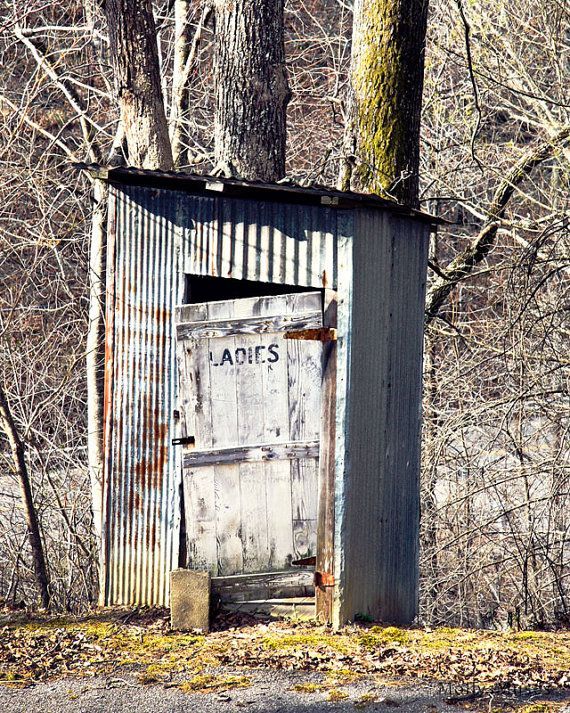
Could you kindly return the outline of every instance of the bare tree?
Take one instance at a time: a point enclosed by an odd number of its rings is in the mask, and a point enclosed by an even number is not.
[[[19,480],[22,501],[24,509],[32,555],[36,580],[41,597],[42,606],[47,609],[50,604],[49,581],[40,530],[32,494],[31,485],[26,462],[24,444],[21,439],[11,413],[7,398],[0,382],[0,424],[9,442],[12,453],[14,470]]]
[[[441,228],[432,243],[426,351],[422,559],[422,617],[432,621],[488,626],[568,619],[570,607],[570,426],[568,420],[568,147],[564,132],[570,126],[566,29],[570,24],[567,5],[533,0],[483,0],[475,5],[449,0],[431,0],[428,34],[420,160],[420,204],[454,222]],[[0,149],[0,379],[25,451],[33,499],[49,569],[52,607],[78,610],[94,599],[96,546],[91,534],[90,494],[85,443],[86,429],[100,453],[100,406],[87,395],[82,360],[86,348],[96,376],[102,362],[92,347],[101,338],[102,249],[88,263],[92,208],[96,208],[93,230],[105,225],[105,194],[96,194],[66,166],[71,161],[134,160],[123,147],[106,18],[96,0],[60,3],[25,0],[0,28],[0,120],[3,139]],[[288,106],[287,173],[297,180],[333,184],[343,157],[344,97],[349,75],[352,4],[335,0],[305,0],[285,6],[286,77],[293,94]],[[214,141],[214,56],[217,43],[208,4],[158,1],[153,4],[158,73],[171,145],[176,166],[209,173],[217,163]],[[0,595],[14,604],[39,597],[10,442],[0,435]],[[403,187],[411,165],[404,162],[382,188]],[[374,58],[384,39],[380,32],[364,38]],[[357,21],[357,27],[383,27],[383,16]],[[100,459],[92,480],[95,504],[100,490]],[[371,114],[381,94],[371,83]],[[89,277],[96,296],[87,312]],[[86,345],[89,324],[94,330]]]
[[[565,26],[569,23],[568,7],[558,4],[547,9],[527,0],[469,6],[442,0],[434,4],[428,44],[423,134],[424,199],[428,205],[456,223],[440,230],[431,250],[432,274],[428,291],[423,495],[422,610],[426,620],[476,626],[535,625],[568,618],[569,546],[569,482],[568,362],[562,345],[567,338],[569,242],[568,225],[568,106]]]

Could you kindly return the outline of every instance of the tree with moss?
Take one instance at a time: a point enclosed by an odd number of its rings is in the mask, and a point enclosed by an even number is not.
[[[418,204],[419,178],[419,142],[428,0],[355,0],[351,68],[351,91],[345,143],[345,162],[340,181],[341,188],[390,196],[402,203],[414,206]]]

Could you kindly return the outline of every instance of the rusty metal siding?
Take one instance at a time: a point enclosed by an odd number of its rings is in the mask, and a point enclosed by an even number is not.
[[[166,604],[168,600],[168,576],[175,558],[177,537],[176,498],[177,481],[171,437],[176,378],[172,323],[173,307],[180,302],[179,237],[172,201],[166,192],[130,187],[125,192],[111,187],[111,206],[108,265],[105,433],[105,508],[103,524],[101,602],[105,604]]]
[[[152,186],[110,185],[105,408],[105,466],[101,604],[168,604],[169,572],[178,564],[180,467],[170,439],[177,434],[174,413],[177,385],[173,327],[174,307],[183,302],[184,273],[312,287],[330,287],[338,291],[338,325],[335,484],[335,597],[332,614],[337,625],[366,612],[378,618],[408,622],[415,612],[417,593],[418,492],[423,314],[429,223],[375,208],[338,209],[319,205],[290,204],[216,194],[198,195]]]
[[[176,371],[173,324],[173,308],[183,301],[183,273],[235,278],[321,288],[336,286],[336,236],[337,210],[319,206],[294,205],[233,198],[196,196],[178,191],[132,185],[111,185],[109,234],[106,367],[104,513],[103,518],[101,604],[168,605],[169,571],[177,566],[179,521],[179,470],[171,441],[175,434]]]

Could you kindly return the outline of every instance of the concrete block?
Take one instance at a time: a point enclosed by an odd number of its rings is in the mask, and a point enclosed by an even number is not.
[[[170,572],[171,627],[176,630],[202,629],[205,633],[209,631],[210,593],[210,573],[184,569],[177,569]]]

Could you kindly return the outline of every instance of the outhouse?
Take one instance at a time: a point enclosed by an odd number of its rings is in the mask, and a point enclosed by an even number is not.
[[[109,187],[106,318],[104,472],[101,568],[101,604],[169,605],[169,573],[178,566],[209,571],[222,592],[225,584],[247,598],[257,587],[271,597],[315,591],[318,615],[338,625],[362,616],[403,623],[413,620],[417,601],[422,347],[428,239],[436,219],[375,196],[173,173],[85,166]]]

